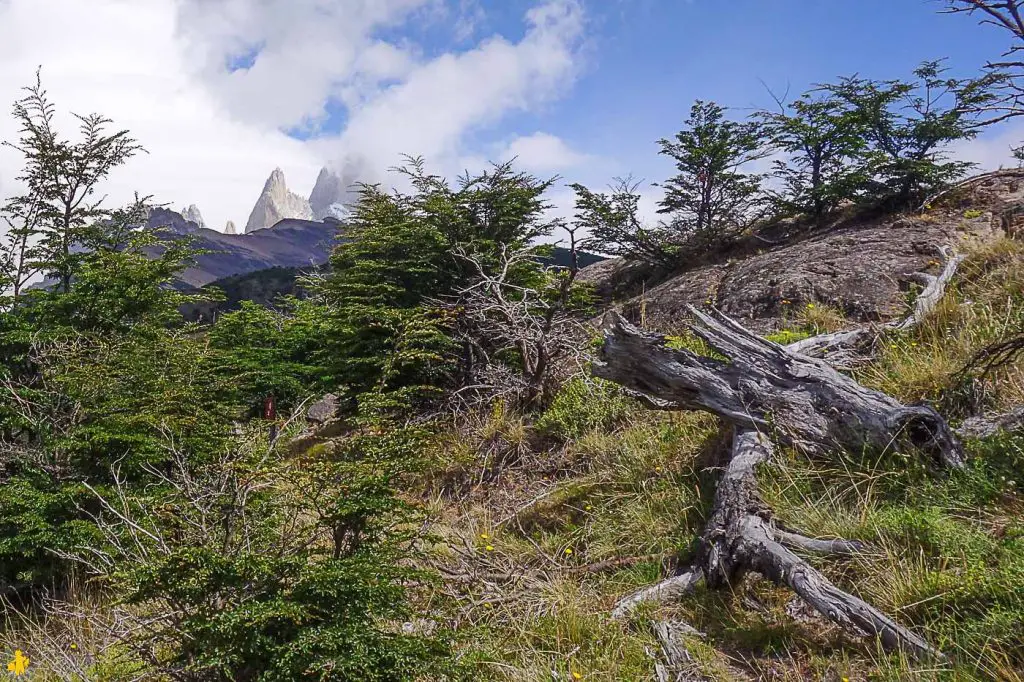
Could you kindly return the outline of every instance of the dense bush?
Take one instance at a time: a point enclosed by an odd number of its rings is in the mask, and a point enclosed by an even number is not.
[[[581,377],[575,377],[566,382],[555,395],[550,405],[537,420],[535,426],[542,433],[566,440],[577,439],[593,430],[608,430],[627,415],[631,406],[631,402],[617,385],[598,379],[585,379]]]

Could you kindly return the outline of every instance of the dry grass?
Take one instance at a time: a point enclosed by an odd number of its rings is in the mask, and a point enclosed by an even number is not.
[[[1024,657],[1024,505],[1012,472],[1024,468],[1024,442],[971,444],[972,463],[966,472],[939,479],[913,456],[894,452],[844,455],[827,464],[787,453],[763,477],[765,499],[788,525],[814,536],[860,538],[871,550],[847,562],[820,564],[832,579],[917,630],[954,657],[952,662],[917,663],[880,651],[870,638],[851,638],[803,607],[789,592],[752,577],[732,593],[699,592],[677,605],[640,613],[629,626],[607,620],[615,599],[666,574],[658,555],[686,555],[702,524],[714,483],[707,456],[722,440],[714,419],[698,414],[664,415],[633,410],[625,420],[541,445],[527,460],[544,464],[526,470],[514,468],[471,500],[437,500],[446,532],[471,539],[481,563],[522,579],[466,585],[449,593],[450,604],[465,617],[466,650],[479,658],[481,672],[491,678],[513,680],[621,680],[652,680],[657,648],[645,624],[649,618],[681,618],[707,632],[707,638],[686,641],[695,667],[707,679],[834,680],[1020,680]],[[886,337],[877,362],[859,372],[860,380],[906,400],[928,399],[956,405],[961,412],[983,405],[988,410],[1024,401],[1024,367],[1003,369],[966,405],[953,380],[970,354],[1024,323],[1024,247],[1003,241],[972,250],[956,287],[923,326],[911,333]],[[795,321],[808,330],[831,331],[845,324],[836,311],[814,308],[799,312]],[[648,557],[632,565],[594,574],[578,570],[615,557]],[[672,342],[703,353],[706,349],[686,336]]]

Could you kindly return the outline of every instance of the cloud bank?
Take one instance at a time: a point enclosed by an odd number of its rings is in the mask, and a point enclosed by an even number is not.
[[[425,155],[440,171],[455,171],[463,158],[492,151],[472,148],[466,140],[512,113],[531,110],[567,93],[580,69],[585,17],[579,0],[537,0],[523,13],[521,34],[515,41],[495,34],[466,45],[481,25],[482,9],[474,0],[63,0],[0,0],[0,94],[8,107],[42,64],[44,85],[58,109],[60,129],[73,136],[76,124],[70,113],[102,113],[130,132],[148,151],[117,171],[104,188],[111,204],[126,202],[136,190],[176,207],[197,203],[211,226],[222,230],[227,219],[242,224],[272,168],[281,167],[293,192],[308,193],[321,165],[360,170],[362,180],[376,181],[406,153]],[[524,141],[523,159],[535,156],[541,165],[572,152],[556,138]],[[21,160],[12,149],[0,149],[0,197],[15,191]],[[16,139],[18,126],[6,112],[0,113],[0,139]],[[439,43],[436,34],[451,35]]]

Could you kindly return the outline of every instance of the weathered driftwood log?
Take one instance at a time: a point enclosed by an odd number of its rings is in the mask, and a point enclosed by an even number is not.
[[[691,306],[692,330],[726,359],[720,360],[666,347],[662,336],[639,331],[614,311],[606,316],[603,347],[592,373],[646,396],[648,405],[662,409],[698,409],[715,413],[737,427],[773,433],[784,443],[814,455],[827,455],[839,448],[852,452],[908,446],[930,454],[944,466],[962,467],[962,447],[944,419],[930,406],[906,406],[891,397],[865,387],[820,360],[795,353],[753,334],[714,308],[705,313]]]
[[[756,472],[757,466],[770,458],[774,449],[765,433],[738,427],[734,432],[731,456],[717,487],[711,515],[706,526],[693,564],[680,574],[621,600],[612,615],[618,618],[626,616],[640,603],[651,601],[663,602],[679,598],[692,590],[702,579],[712,588],[736,585],[747,571],[754,571],[780,585],[788,586],[822,615],[848,630],[877,636],[886,648],[903,650],[914,656],[942,656],[924,640],[860,599],[838,588],[816,569],[785,547],[785,537],[799,539],[798,544],[828,543],[788,533],[781,533],[775,526],[759,495]],[[839,541],[845,550],[855,547],[855,543]]]

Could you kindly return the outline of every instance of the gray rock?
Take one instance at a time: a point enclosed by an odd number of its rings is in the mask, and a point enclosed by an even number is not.
[[[321,424],[327,423],[336,417],[338,409],[338,398],[335,394],[329,393],[320,399],[312,404],[307,408],[306,415],[307,420],[312,423]]]
[[[642,316],[648,327],[668,332],[684,326],[686,305],[712,304],[728,315],[761,333],[783,326],[806,304],[824,304],[840,310],[853,322],[886,321],[906,313],[906,292],[917,271],[935,272],[939,261],[938,247],[954,242],[961,225],[959,219],[933,221],[904,217],[897,226],[891,222],[850,227],[796,241],[735,260],[691,268],[626,301],[621,307],[624,315],[637,322]]]
[[[276,168],[269,177],[248,219],[245,230],[246,234],[262,229],[271,227],[285,219],[313,220],[313,213],[307,200],[289,191],[286,184],[284,175],[280,168]]]
[[[309,198],[309,203],[314,216],[318,221],[326,218],[347,219],[351,213],[349,207],[358,202],[358,183],[364,179],[365,171],[365,163],[347,160],[343,166],[340,175],[327,167],[322,168]]]

